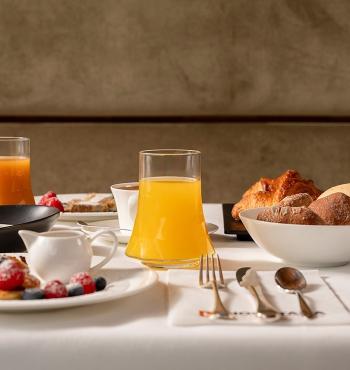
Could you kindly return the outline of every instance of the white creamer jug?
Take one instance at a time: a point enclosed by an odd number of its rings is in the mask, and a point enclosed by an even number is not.
[[[99,231],[89,237],[80,231],[70,230],[51,231],[42,233],[24,230],[20,230],[19,233],[28,251],[28,256],[27,261],[31,272],[43,281],[53,280],[57,279],[65,283],[69,282],[70,277],[75,273],[85,271],[91,273],[96,272],[110,260],[116,252],[118,244],[118,240],[115,234],[110,231]],[[103,234],[107,234],[115,240],[109,254],[99,263],[91,268],[91,263],[93,252],[91,245],[92,241]]]

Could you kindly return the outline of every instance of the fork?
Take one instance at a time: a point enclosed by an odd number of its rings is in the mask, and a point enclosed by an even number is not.
[[[210,261],[211,259],[212,269],[212,273],[213,277],[212,280],[216,282],[217,289],[221,289],[226,287],[226,285],[224,279],[220,260],[219,255],[216,254],[217,264],[219,273],[220,281],[221,282],[217,282],[215,274],[215,270],[214,259],[213,255],[209,256],[207,253],[206,258],[206,278],[204,283],[203,280],[203,272],[204,258],[202,254],[200,259],[199,280],[199,286],[202,288],[212,289],[212,286],[211,281],[209,276],[210,272]]]
[[[203,261],[204,259],[202,254],[200,261],[199,280],[199,284],[201,288],[211,288],[213,292],[214,296],[214,306],[213,311],[199,310],[199,315],[207,318],[214,319],[235,320],[235,315],[227,310],[222,301],[219,294],[219,287],[224,288],[226,285],[224,280],[221,266],[220,259],[218,255],[216,255],[218,270],[220,278],[220,282],[218,284],[216,276],[215,257],[213,256],[206,255],[206,283],[203,282]],[[210,266],[211,265],[212,278],[210,281]]]

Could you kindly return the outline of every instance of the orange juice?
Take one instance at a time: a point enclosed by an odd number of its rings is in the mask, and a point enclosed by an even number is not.
[[[30,159],[26,157],[6,156],[0,156],[0,205],[13,204],[34,204],[34,198],[32,193],[30,175]]]
[[[161,261],[165,264],[180,264],[186,261],[197,261],[202,254],[213,253],[213,248],[206,227],[202,209],[201,188],[200,180],[190,178],[174,177],[156,177],[139,180],[139,191],[138,210],[131,238],[127,247],[126,255],[142,259],[145,263]]]

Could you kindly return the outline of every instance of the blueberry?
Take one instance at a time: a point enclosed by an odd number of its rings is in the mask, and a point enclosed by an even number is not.
[[[68,296],[70,297],[83,295],[84,293],[84,289],[82,285],[78,283],[73,283],[75,284],[70,284],[67,286],[68,292]]]
[[[96,287],[96,291],[100,291],[104,289],[106,287],[107,283],[106,279],[104,278],[105,277],[99,276],[95,278],[94,279]]]
[[[29,289],[25,289],[22,295],[22,299],[24,300],[28,300],[43,299],[44,297],[44,292],[42,289],[38,288],[27,288]]]

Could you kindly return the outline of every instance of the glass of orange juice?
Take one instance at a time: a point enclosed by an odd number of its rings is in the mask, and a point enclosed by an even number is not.
[[[30,142],[29,138],[19,137],[0,137],[0,205],[23,204],[35,204],[31,186],[30,169]]]
[[[210,254],[214,252],[212,244],[207,231],[202,208],[201,185],[200,152],[195,150],[167,149],[163,150],[147,150],[140,152],[139,161],[139,196],[137,213],[131,237],[126,250],[126,255],[141,260],[144,264],[154,267],[174,268],[187,267],[197,264],[201,255]]]

